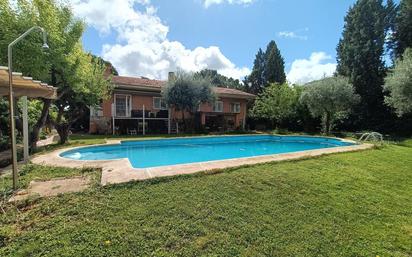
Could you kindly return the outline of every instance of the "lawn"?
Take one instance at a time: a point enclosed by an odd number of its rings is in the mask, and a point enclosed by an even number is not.
[[[221,256],[412,256],[412,140],[400,144],[390,144],[377,149],[351,153],[344,153],[297,161],[265,164],[226,170],[219,172],[159,179],[102,188],[96,186],[83,193],[69,194],[47,199],[29,201],[18,206],[6,205],[0,219],[0,256],[142,256],[146,255],[161,256],[169,255],[192,256],[206,255]],[[24,175],[50,173],[39,166],[32,166]]]

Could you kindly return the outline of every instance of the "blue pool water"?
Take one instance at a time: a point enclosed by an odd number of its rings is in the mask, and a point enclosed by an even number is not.
[[[86,147],[74,149],[61,153],[61,157],[79,160],[111,160],[124,158],[128,158],[134,168],[143,168],[170,165],[228,159],[294,152],[308,150],[351,145],[353,144],[333,138],[290,136],[257,135],[255,136],[225,136],[184,138],[153,140],[129,141],[125,141],[117,145],[107,145]]]

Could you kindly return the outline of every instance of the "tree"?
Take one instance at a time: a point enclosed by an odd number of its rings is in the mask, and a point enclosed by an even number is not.
[[[394,38],[393,38],[395,33],[396,19],[398,12],[399,9],[397,4],[392,0],[387,0],[387,2],[385,8],[385,25],[386,23],[385,33],[387,37],[386,40],[386,50],[394,61],[395,57],[395,55],[394,51],[395,45],[396,44]]]
[[[281,84],[285,83],[286,79],[286,77],[284,69],[284,60],[277,46],[275,41],[271,40],[273,41],[270,41],[267,47],[265,54],[265,67],[264,71],[266,83],[274,83]]]
[[[286,84],[271,84],[270,86],[266,87],[262,93],[258,95],[253,106],[251,110],[251,116],[257,118],[261,118],[270,120],[276,127],[284,120],[291,116],[293,114],[296,105],[298,101],[298,93],[295,88],[290,86]]]
[[[245,78],[244,83],[246,87],[248,92],[255,94],[261,93],[263,89],[271,83],[283,84],[286,80],[286,77],[284,69],[284,60],[275,42],[273,40],[268,43],[265,53],[259,48],[254,61],[254,65],[251,74]]]
[[[220,74],[215,70],[208,69],[204,69],[200,71],[195,73],[193,77],[201,79],[203,78],[209,80],[212,84],[214,86],[219,87],[232,88],[242,90],[244,90],[244,86],[242,85],[238,79],[234,79],[230,77],[230,78]]]
[[[412,113],[412,48],[408,48],[404,51],[403,58],[398,59],[394,68],[388,76],[386,77],[385,82],[384,90],[389,92],[389,96],[385,96],[385,103],[395,109],[398,116],[401,116],[407,113]]]
[[[197,77],[192,74],[182,72],[178,72],[175,79],[169,80],[167,85],[162,92],[162,94],[167,104],[171,107],[175,108],[175,110],[180,111],[182,115],[182,120],[184,125],[184,129],[188,129],[185,117],[185,113],[189,113],[194,119],[194,114],[198,108],[200,104],[205,103],[213,103],[215,99],[215,95],[212,90],[212,84],[209,80],[205,78],[201,78]]]
[[[244,83],[247,88],[247,91],[254,94],[259,94],[262,90],[266,84],[265,75],[264,77],[265,63],[265,55],[263,51],[259,48],[254,61],[254,65],[251,74],[247,77],[245,78]]]
[[[84,52],[80,43],[79,42],[69,59],[69,65],[67,68],[72,72],[72,76],[66,78],[70,80],[64,82],[59,89],[65,92],[53,103],[57,110],[57,116],[51,120],[60,137],[60,143],[63,144],[68,140],[69,130],[73,124],[85,115],[88,115],[89,107],[99,104],[100,100],[108,97],[109,93],[110,85],[109,81],[105,78],[104,73],[107,65],[98,58]]]
[[[401,57],[406,48],[412,47],[412,0],[401,0],[399,5],[399,9],[396,16],[393,30],[393,34],[391,40],[392,46],[394,53],[394,57],[397,58]]]
[[[382,86],[384,82],[385,70],[384,62],[382,57],[384,52],[385,34],[387,27],[386,11],[381,0],[358,0],[349,10],[345,18],[345,22],[343,34],[337,47],[337,74],[343,76],[348,77],[350,82],[355,88],[356,93],[359,94],[362,100],[355,108],[355,113],[353,118],[360,128],[371,127],[381,123],[384,118],[389,112],[384,106],[383,99]]]
[[[0,59],[0,64],[7,64],[7,45],[13,40],[33,25],[37,25],[42,27],[48,32],[48,42],[50,49],[47,53],[43,53],[39,45],[41,45],[41,36],[35,34],[31,35],[25,40],[19,43],[14,49],[14,64],[15,70],[23,71],[23,73],[46,82],[54,86],[58,87],[58,95],[59,99],[80,99],[77,94],[83,94],[88,90],[97,85],[91,86],[83,80],[91,75],[84,72],[79,72],[80,67],[85,68],[85,71],[93,71],[95,65],[91,62],[86,63],[86,57],[80,43],[81,37],[84,30],[84,23],[73,16],[70,6],[64,4],[60,1],[52,0],[21,0],[12,4],[10,1],[0,1],[0,8]],[[33,127],[31,135],[31,147],[35,148],[36,143],[39,138],[39,131],[44,126],[48,116],[50,108],[53,103],[51,100],[43,100],[43,105],[39,118]],[[96,94],[99,94],[106,90],[95,90]],[[64,110],[70,112],[70,107]],[[99,85],[104,87],[104,82]],[[96,77],[90,80],[96,81]],[[89,99],[88,96],[82,99]],[[60,103],[65,100],[59,100]]]
[[[300,98],[300,101],[307,106],[310,112],[313,117],[321,117],[323,130],[324,134],[329,134],[336,122],[344,118],[349,114],[350,110],[359,100],[359,95],[355,94],[354,87],[350,84],[348,79],[343,77],[332,77],[308,83]]]

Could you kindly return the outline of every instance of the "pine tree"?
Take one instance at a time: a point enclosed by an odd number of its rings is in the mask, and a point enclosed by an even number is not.
[[[268,83],[272,83],[281,84],[285,83],[286,79],[286,77],[284,69],[284,60],[274,40],[270,41],[267,47],[265,54],[265,65],[264,76],[267,84]]]
[[[254,65],[251,74],[246,78],[245,79],[244,84],[247,86],[248,92],[255,94],[259,94],[263,89],[266,86],[267,82],[264,76],[265,66],[265,55],[263,51],[259,48],[254,61]]]
[[[355,88],[356,93],[361,96],[361,101],[355,109],[355,113],[352,120],[358,128],[362,128],[377,129],[376,125],[381,124],[389,112],[383,103],[384,99],[382,89],[385,73],[385,66],[382,57],[384,52],[385,32],[387,28],[386,19],[386,12],[385,8],[382,4],[382,0],[358,0],[349,10],[345,18],[345,22],[343,34],[337,47],[337,74],[348,77]]]
[[[392,44],[394,53],[394,57],[397,58],[401,57],[406,48],[412,47],[412,0],[401,0],[399,6],[399,10],[396,16],[393,34],[392,39]]]
[[[284,60],[275,42],[273,40],[268,43],[265,53],[259,48],[254,61],[254,65],[251,74],[244,80],[244,84],[246,85],[249,92],[254,94],[258,94],[262,92],[265,87],[272,83],[280,84],[284,84],[286,81],[286,77],[284,69]]]
[[[386,50],[389,54],[391,56],[392,60],[395,60],[395,54],[394,50],[395,46],[394,33],[395,31],[396,19],[398,11],[398,5],[392,0],[387,0],[387,3],[385,9],[385,25],[386,23],[385,34],[387,35],[386,46]]]

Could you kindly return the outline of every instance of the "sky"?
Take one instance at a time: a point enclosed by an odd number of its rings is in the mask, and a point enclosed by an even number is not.
[[[301,84],[332,75],[336,67],[336,46],[342,33],[345,13],[355,0],[172,0],[70,0],[75,15],[86,22],[87,28],[83,36],[83,44],[85,49],[111,62],[122,76],[141,76],[157,79],[166,79],[169,71],[183,70],[188,71],[197,71],[205,68],[218,70],[221,74],[238,79],[250,74],[255,56],[259,48],[265,49],[270,40],[275,40],[285,61],[285,71],[289,82]]]

